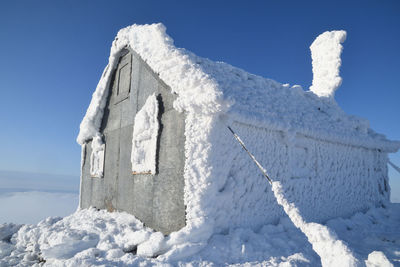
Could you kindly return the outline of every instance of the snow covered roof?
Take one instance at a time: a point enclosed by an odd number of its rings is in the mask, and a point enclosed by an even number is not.
[[[299,133],[314,138],[394,152],[400,148],[400,142],[389,141],[382,135],[376,133],[370,129],[368,121],[354,116],[348,115],[336,104],[332,97],[317,96],[315,86],[313,91],[304,91],[299,85],[291,86],[255,75],[222,62],[214,62],[208,59],[199,57],[188,51],[174,46],[172,38],[166,34],[166,27],[162,24],[133,25],[120,30],[112,45],[108,64],[97,86],[86,114],[81,124],[77,142],[81,144],[95,136],[100,127],[112,73],[118,63],[120,53],[124,48],[129,47],[141,57],[178,96],[173,107],[179,111],[193,112],[212,115],[227,114],[234,120],[263,127],[295,133]],[[336,44],[327,48],[335,51],[340,57],[341,47],[340,43],[344,41],[345,32],[341,31],[327,34],[336,40]],[[338,72],[340,65],[340,58],[331,64],[338,71],[331,75],[335,82],[325,95],[331,96],[341,82]],[[313,69],[315,78],[317,70]]]

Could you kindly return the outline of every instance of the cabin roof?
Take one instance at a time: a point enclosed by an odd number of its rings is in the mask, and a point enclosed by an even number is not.
[[[214,62],[208,59],[199,57],[184,49],[175,47],[172,38],[167,35],[165,26],[159,23],[150,25],[133,25],[120,30],[112,45],[108,64],[105,69],[94,93],[89,107],[81,124],[77,142],[82,144],[93,137],[99,130],[108,93],[108,89],[112,74],[118,63],[121,51],[128,47],[135,51],[171,89],[178,96],[173,107],[179,111],[192,112],[211,115],[227,114],[230,119],[257,126],[297,133],[319,139],[364,147],[380,149],[390,152],[397,151],[400,146],[400,142],[391,141],[370,129],[368,121],[345,113],[332,98],[320,97],[310,91],[304,91],[299,85],[291,86],[252,74],[223,62]]]

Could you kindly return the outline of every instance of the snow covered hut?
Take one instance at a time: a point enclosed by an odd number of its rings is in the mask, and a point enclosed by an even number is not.
[[[274,198],[269,185],[229,132],[228,125],[238,134],[273,179],[282,181],[288,198],[297,204],[305,218],[319,222],[334,217],[348,215],[388,201],[390,192],[387,171],[387,153],[398,151],[400,142],[391,141],[370,129],[368,121],[344,113],[334,100],[334,92],[342,82],[339,75],[341,44],[345,38],[345,31],[327,32],[319,36],[311,46],[314,78],[310,91],[305,91],[299,86],[292,86],[254,75],[222,62],[213,62],[176,47],[162,24],[148,25],[134,25],[120,30],[112,45],[108,64],[99,82],[81,126],[77,142],[82,145],[82,167],[80,201],[80,208],[92,206],[102,209],[126,211],[134,215],[148,226],[167,234],[181,229],[194,236],[204,236],[233,227],[256,227],[277,220],[284,213]]]

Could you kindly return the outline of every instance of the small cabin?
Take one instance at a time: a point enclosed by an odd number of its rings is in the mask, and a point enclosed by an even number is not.
[[[149,227],[167,234],[184,229],[213,232],[223,232],[230,228],[243,226],[256,228],[266,223],[276,222],[284,213],[276,202],[269,184],[233,137],[227,126],[231,127],[240,137],[273,179],[282,181],[288,199],[296,203],[306,219],[321,222],[337,216],[347,216],[388,201],[390,193],[387,166],[387,154],[399,150],[400,143],[389,140],[370,129],[368,121],[345,113],[334,100],[334,92],[341,83],[339,73],[341,46],[345,36],[343,31],[328,32],[314,42],[312,47],[314,80],[311,89],[306,91],[299,86],[291,86],[248,73],[223,62],[215,62],[199,57],[188,51],[175,47],[162,24],[134,25],[120,30],[112,45],[109,61],[94,93],[89,107],[81,125],[77,142],[82,145],[82,166],[80,197],[80,208],[94,207],[101,209],[125,211],[133,215]],[[323,51],[317,46],[322,43],[321,47],[332,47],[330,51]],[[331,70],[319,70],[318,66],[331,66]]]

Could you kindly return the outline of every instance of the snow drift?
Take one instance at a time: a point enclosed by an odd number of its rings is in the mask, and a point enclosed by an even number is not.
[[[160,234],[147,228],[133,216],[126,213],[100,211],[89,209],[79,211],[65,218],[48,218],[36,225],[0,224],[0,266],[41,266],[91,266],[96,265],[117,266],[126,265],[182,266],[186,265],[197,266],[245,265],[272,266],[320,266],[321,262],[304,235],[295,227],[287,217],[282,217],[278,224],[267,224],[256,230],[249,228],[233,228],[225,233],[214,234],[203,248],[195,255],[178,260],[163,255],[153,258],[142,257],[137,254],[158,250],[165,240]],[[327,225],[354,250],[358,252],[361,262],[369,266],[396,266],[400,260],[400,204],[390,204],[385,208],[374,208],[365,213],[358,213],[348,219],[339,218],[328,221]],[[194,243],[191,247],[185,247],[187,251],[199,245]],[[339,259],[348,255],[336,254]],[[332,253],[328,246],[324,253]]]

